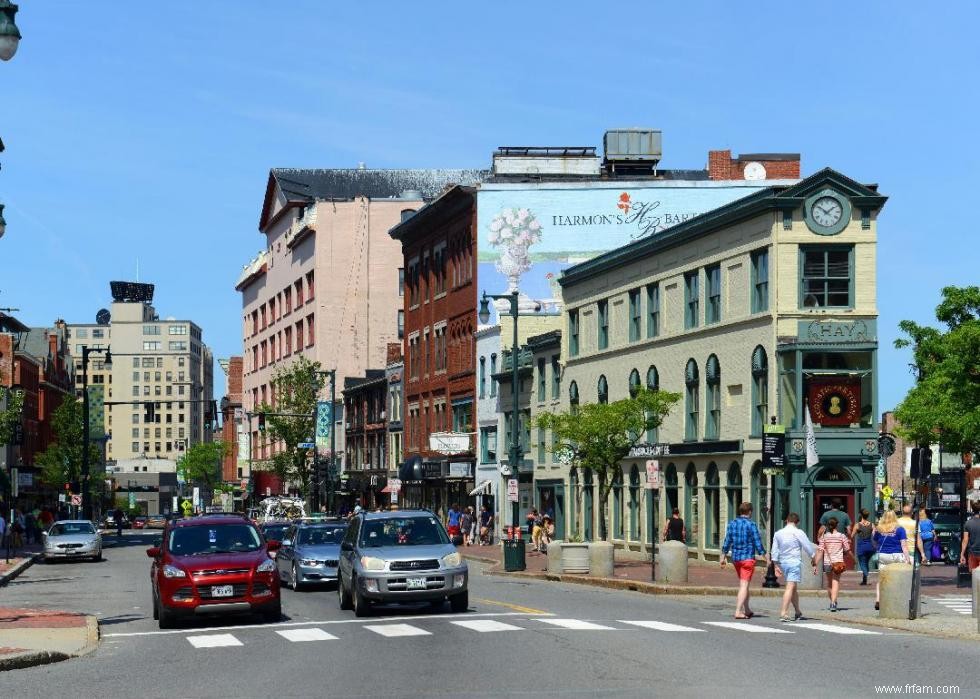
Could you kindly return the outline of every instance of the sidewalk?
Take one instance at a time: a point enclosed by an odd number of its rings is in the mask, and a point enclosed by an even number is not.
[[[91,652],[98,646],[99,632],[96,617],[57,611],[0,607],[0,671],[29,667],[64,660]]]
[[[38,543],[29,545],[17,550],[15,555],[13,551],[8,564],[6,554],[6,547],[0,548],[0,587],[2,587],[32,565],[38,558],[42,550],[42,545]]]

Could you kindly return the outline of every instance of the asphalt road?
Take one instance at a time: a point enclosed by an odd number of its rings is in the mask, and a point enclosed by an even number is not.
[[[482,575],[472,563],[470,612],[458,615],[415,608],[384,608],[365,621],[339,609],[334,587],[301,592],[283,591],[284,620],[274,625],[247,618],[197,621],[179,630],[160,632],[150,614],[148,536],[128,532],[123,546],[106,549],[104,563],[38,564],[0,592],[0,605],[61,608],[99,616],[103,641],[95,654],[63,663],[4,673],[0,678],[2,697],[48,697],[62,692],[101,697],[248,697],[609,696],[616,697],[787,696],[856,697],[876,695],[875,685],[959,685],[959,696],[979,696],[977,644],[828,622],[781,624],[771,615],[734,625],[730,600],[658,597],[634,593]]]

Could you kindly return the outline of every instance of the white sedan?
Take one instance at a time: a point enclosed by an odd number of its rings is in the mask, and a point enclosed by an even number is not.
[[[47,562],[57,559],[90,558],[94,561],[102,561],[102,540],[101,535],[91,521],[85,520],[65,520],[54,523],[48,531],[43,534],[44,540],[44,557]]]

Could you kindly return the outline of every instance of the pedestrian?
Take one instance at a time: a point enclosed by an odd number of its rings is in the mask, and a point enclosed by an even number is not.
[[[460,519],[460,527],[462,535],[462,543],[465,547],[470,545],[471,530],[473,523],[473,518],[470,507],[466,507],[462,513]]]
[[[824,572],[827,576],[828,594],[830,602],[829,611],[838,612],[838,599],[841,575],[846,569],[844,555],[851,550],[850,541],[846,535],[841,532],[837,531],[838,521],[834,516],[827,520],[824,534],[818,540],[818,560],[814,565],[814,574],[818,573],[816,563],[822,561]]]
[[[827,521],[832,517],[836,518],[838,522],[838,532],[849,532],[852,525],[852,521],[850,517],[842,508],[842,500],[836,496],[831,502],[832,507],[822,515],[819,522],[820,526],[818,530],[817,540],[825,533]]]
[[[898,519],[894,511],[888,510],[883,515],[875,527],[873,538],[878,554],[878,568],[880,573],[883,568],[889,565],[902,562],[909,563],[908,539],[905,529],[898,524]],[[880,574],[879,581],[876,585],[876,595],[875,610],[880,609]]]
[[[493,532],[494,516],[487,504],[483,504],[481,510],[479,520],[479,533],[480,545],[492,545],[492,536]]]
[[[51,508],[44,508],[41,513],[40,518],[42,526],[42,531],[47,531],[54,522],[54,516],[52,512]]]
[[[0,545],[4,544],[6,540],[7,533],[7,529],[6,520],[3,515],[4,510],[1,504],[0,506]]]
[[[816,549],[804,532],[798,529],[799,515],[791,512],[786,517],[784,527],[775,533],[770,554],[777,574],[784,577],[786,585],[780,610],[780,621],[787,622],[804,619],[799,601],[798,585],[801,581],[802,556],[805,552],[810,559],[810,564],[815,565],[814,557]],[[791,603],[796,613],[793,618],[789,617],[789,607]]]
[[[540,523],[540,517],[536,509],[532,508],[526,516],[527,535],[533,542],[534,531],[534,527]]]
[[[124,512],[118,507],[114,510],[113,515],[116,529],[117,537],[122,537],[123,522]]]
[[[460,526],[461,512],[459,511],[458,504],[453,503],[450,508],[447,515],[447,530],[449,535],[455,544],[460,534]]]
[[[754,615],[750,607],[750,591],[749,586],[755,567],[755,556],[765,554],[757,525],[751,518],[753,508],[751,502],[742,502],[739,507],[739,516],[728,523],[722,549],[720,564],[724,569],[730,552],[734,567],[739,579],[739,587],[734,618],[739,619],[749,619]],[[766,555],[767,564],[770,558]]]
[[[874,553],[874,545],[872,539],[874,527],[870,520],[870,514],[868,509],[862,508],[860,512],[860,520],[852,526],[850,534],[854,551],[862,574],[862,580],[859,584],[863,586],[867,585],[871,559]]]
[[[965,526],[965,532],[961,550],[960,565],[968,565],[968,568],[971,573],[980,565],[980,500],[971,501],[971,508],[973,515],[967,522]]]
[[[26,543],[29,545],[35,542],[36,538],[36,519],[32,511],[27,511],[24,516],[25,524],[25,533]]]
[[[546,514],[543,517],[542,529],[539,547],[542,552],[546,552],[549,544],[554,540],[555,530],[555,525],[550,515]]]
[[[470,527],[470,545],[475,545],[478,539],[478,529],[477,514],[475,508],[472,506],[468,506],[467,509],[470,515],[471,524]]]
[[[673,508],[671,516],[667,521],[664,528],[663,541],[677,541],[682,542],[686,541],[686,530],[684,522],[680,515],[678,508]]]
[[[931,555],[930,551],[935,538],[935,530],[933,521],[929,517],[926,508],[920,508],[919,513],[919,520],[918,527],[919,531],[918,550],[921,559],[925,565],[931,566]]]
[[[916,524],[915,520],[912,516],[912,505],[907,504],[902,507],[902,516],[897,519],[898,524],[905,530],[906,536],[908,543],[909,555],[917,558],[918,554],[918,541],[916,535]]]
[[[19,509],[15,511],[11,521],[9,534],[11,546],[15,551],[23,547],[23,533],[24,531],[23,516]]]

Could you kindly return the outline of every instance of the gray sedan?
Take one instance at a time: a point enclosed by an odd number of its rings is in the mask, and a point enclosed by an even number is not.
[[[91,521],[85,520],[65,520],[54,523],[47,532],[43,533],[44,545],[44,559],[49,562],[56,559],[90,558],[94,561],[102,560],[102,540],[101,535]]]
[[[289,584],[294,591],[301,589],[306,583],[331,582],[337,580],[337,569],[341,543],[347,531],[347,523],[301,523],[293,526],[284,536],[281,547],[277,553],[276,562],[280,580]]]

